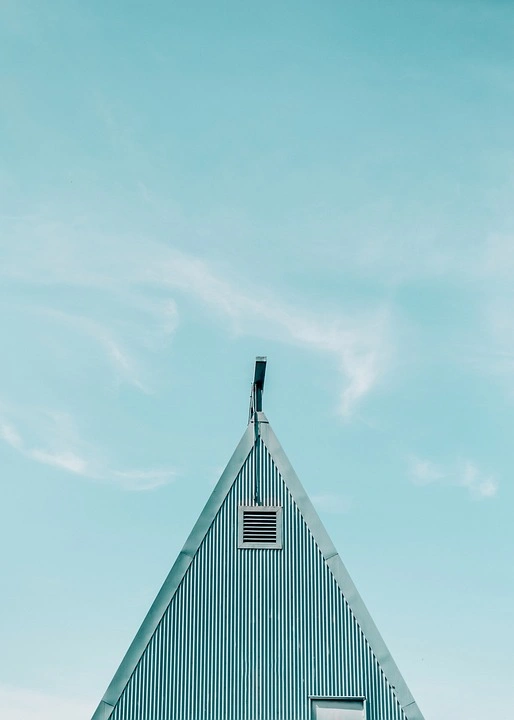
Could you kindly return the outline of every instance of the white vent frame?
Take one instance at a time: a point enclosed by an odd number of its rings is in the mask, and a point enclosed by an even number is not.
[[[238,549],[280,549],[283,547],[282,538],[282,506],[270,505],[255,506],[246,505],[238,507]],[[246,513],[256,514],[274,512],[276,517],[276,542],[250,542],[244,540],[244,519]]]
[[[318,696],[314,695],[309,697],[311,704],[311,720],[318,720],[317,709],[330,708],[340,710],[342,717],[345,710],[356,711],[361,713],[361,720],[366,720],[367,716],[367,705],[365,696]]]

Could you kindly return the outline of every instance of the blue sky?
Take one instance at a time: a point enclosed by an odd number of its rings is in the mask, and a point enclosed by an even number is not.
[[[0,7],[0,307],[3,343],[0,358],[0,478],[2,485],[0,632],[0,714],[13,720],[88,720],[245,427],[254,357],[269,356],[264,408],[427,719],[479,718],[512,715],[513,555],[514,278],[514,6],[499,0],[268,2],[105,2],[4,0]]]

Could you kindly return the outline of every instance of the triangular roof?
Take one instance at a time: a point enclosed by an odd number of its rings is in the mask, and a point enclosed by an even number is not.
[[[401,675],[319,517],[266,418],[262,411],[255,411],[252,419],[257,422],[260,438],[313,537],[324,561],[327,565],[382,671],[401,709],[395,717],[401,717],[407,720],[423,720],[423,716]],[[154,602],[91,720],[109,720],[121,698],[178,590],[233,486],[243,469],[256,444],[255,424],[252,420],[248,426]]]

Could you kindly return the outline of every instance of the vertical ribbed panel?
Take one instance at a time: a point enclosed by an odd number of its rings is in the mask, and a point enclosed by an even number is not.
[[[311,720],[310,696],[366,696],[368,720],[406,720],[397,700],[305,522],[265,447],[261,445],[259,457],[261,504],[283,506],[283,549],[238,549],[238,506],[254,504],[254,450],[250,455],[227,496],[113,712],[111,720]]]

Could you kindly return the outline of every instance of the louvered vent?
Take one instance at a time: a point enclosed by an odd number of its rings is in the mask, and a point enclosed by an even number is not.
[[[274,506],[247,506],[239,508],[239,547],[254,548],[272,548],[276,549],[282,547],[281,536],[281,508]]]
[[[247,510],[243,512],[243,542],[260,543],[277,543],[277,516],[275,511],[255,512]]]

